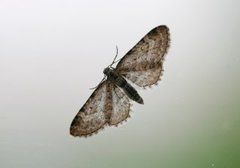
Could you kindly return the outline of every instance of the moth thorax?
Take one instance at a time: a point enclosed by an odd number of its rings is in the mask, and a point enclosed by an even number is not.
[[[112,69],[108,67],[104,69],[103,73],[108,76],[109,76],[109,75],[112,70]]]

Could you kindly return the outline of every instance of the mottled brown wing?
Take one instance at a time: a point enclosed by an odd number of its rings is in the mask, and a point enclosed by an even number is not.
[[[140,40],[119,62],[116,67],[116,71],[137,85],[141,87],[150,86],[156,83],[160,78],[161,74],[163,70],[163,65],[164,57],[166,53],[169,46],[170,41],[170,37],[169,30],[167,26],[162,25],[153,29]]]
[[[97,88],[92,94],[87,101],[79,111],[73,120],[71,124],[70,130],[70,134],[74,136],[87,136],[97,132],[99,129],[103,128],[106,123],[108,122],[110,113],[111,113],[111,103],[109,103],[109,99],[111,102],[111,98],[110,85],[110,81],[106,80],[97,87]]]
[[[116,85],[112,84],[111,83],[112,91],[112,111],[110,116],[109,125],[116,125],[120,123],[124,120],[128,118],[129,116],[130,108],[130,104],[128,96],[119,88]]]

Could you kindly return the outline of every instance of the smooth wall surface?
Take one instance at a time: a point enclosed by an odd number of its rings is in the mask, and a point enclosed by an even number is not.
[[[239,2],[235,0],[200,0],[185,0],[181,1],[173,0],[147,0],[143,1],[131,0],[114,1],[106,0],[102,1],[50,0],[35,1],[25,0],[0,0],[0,168],[7,168],[97,168],[131,168],[135,167],[140,168],[236,168],[240,166],[240,73],[240,21]],[[149,30],[163,23],[170,28],[171,36],[171,47],[164,63],[164,74],[162,80],[157,87],[145,90],[137,88],[144,99],[145,105],[133,104],[133,111],[129,120],[117,128],[113,127],[108,128],[89,138],[75,138],[69,135],[69,127],[73,118],[92,92],[89,88],[97,85],[103,77],[102,70],[111,63],[116,51],[115,46],[119,47],[119,57],[121,57],[139,41]]]

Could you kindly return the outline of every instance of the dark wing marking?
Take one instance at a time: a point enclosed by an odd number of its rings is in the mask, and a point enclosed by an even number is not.
[[[168,27],[164,26],[159,26],[153,29],[138,42],[119,62],[116,67],[117,72],[133,82],[137,85],[143,87],[152,85],[156,83],[160,78],[163,68],[162,64],[170,42],[170,36]]]
[[[116,85],[112,84],[111,83],[112,87],[112,111],[109,122],[109,125],[116,125],[120,123],[124,120],[128,118],[129,117],[130,105],[129,99],[127,95],[119,88]]]
[[[163,71],[162,64],[163,63],[158,63],[160,64],[155,64],[155,67],[153,68],[148,68],[144,70],[133,71],[123,74],[123,76],[130,80],[137,85],[141,87],[151,86],[151,85],[155,84],[159,81]]]
[[[111,101],[111,95],[109,91],[110,83],[107,79],[97,87],[97,88],[92,94],[87,101],[79,111],[73,120],[71,124],[70,130],[70,134],[74,136],[86,136],[90,135],[95,132],[104,127],[104,125],[108,122],[110,113],[111,113],[111,103],[109,103],[109,98]]]

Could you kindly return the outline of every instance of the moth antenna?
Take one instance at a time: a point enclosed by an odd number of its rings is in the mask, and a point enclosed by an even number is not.
[[[116,54],[113,61],[112,62],[109,66],[111,67],[114,63],[118,62],[120,59],[119,59],[116,61],[115,61],[118,55],[118,46],[116,44]]]
[[[118,55],[118,48],[116,44],[116,54],[111,64],[110,63],[110,67],[114,64],[116,59]]]

